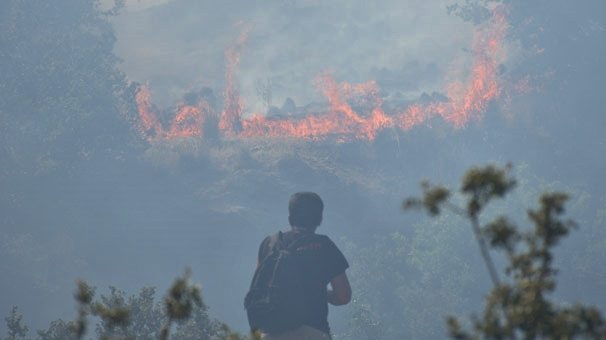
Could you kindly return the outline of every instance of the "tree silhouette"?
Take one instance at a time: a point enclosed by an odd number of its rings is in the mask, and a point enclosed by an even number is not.
[[[519,228],[507,217],[501,216],[483,226],[480,222],[480,216],[485,207],[495,198],[503,198],[517,183],[510,175],[511,166],[500,168],[492,166],[470,169],[463,178],[461,192],[467,204],[464,209],[450,202],[451,190],[423,182],[423,197],[406,199],[403,204],[404,209],[421,208],[433,216],[439,215],[445,208],[469,219],[494,286],[488,295],[482,317],[472,317],[473,330],[465,330],[454,317],[447,318],[450,336],[456,339],[512,339],[523,338],[527,339],[542,338],[567,339],[579,337],[601,339],[606,338],[606,324],[600,310],[579,304],[569,305],[558,304],[549,297],[556,287],[556,269],[553,265],[553,249],[576,225],[573,221],[563,219],[568,194],[558,192],[544,193],[539,200],[539,208],[528,210],[527,214],[533,226],[526,229]],[[489,247],[505,253],[508,263],[505,269],[505,280],[501,281],[489,252]]]

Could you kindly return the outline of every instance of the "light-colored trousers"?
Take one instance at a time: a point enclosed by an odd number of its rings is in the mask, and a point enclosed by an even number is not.
[[[303,325],[297,329],[276,335],[262,334],[262,339],[265,340],[329,340],[332,338],[328,334],[309,326]]]

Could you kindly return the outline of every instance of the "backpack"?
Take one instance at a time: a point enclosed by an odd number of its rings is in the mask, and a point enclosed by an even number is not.
[[[301,282],[297,262],[300,258],[296,252],[297,247],[310,238],[314,234],[303,234],[285,246],[281,231],[270,239],[269,252],[259,264],[254,274],[249,291],[245,298],[244,305],[247,312],[248,321],[252,331],[260,330],[269,334],[277,334],[294,329],[302,325],[301,314],[304,297],[301,292]]]

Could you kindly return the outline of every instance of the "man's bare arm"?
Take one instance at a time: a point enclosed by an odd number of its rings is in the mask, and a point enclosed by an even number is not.
[[[344,271],[343,273],[336,276],[330,282],[331,289],[328,290],[328,302],[333,305],[337,306],[344,305],[350,302],[352,293],[349,281],[347,276]]]

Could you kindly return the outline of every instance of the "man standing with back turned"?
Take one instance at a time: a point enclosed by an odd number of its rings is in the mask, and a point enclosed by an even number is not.
[[[316,234],[316,230],[321,223],[324,205],[318,194],[310,192],[300,192],[292,195],[288,204],[290,230],[269,236],[262,242],[259,249],[257,270],[245,302],[252,330],[260,331],[264,340],[302,340],[331,339],[328,321],[328,303],[336,306],[348,304],[351,299],[351,289],[345,270],[350,266],[342,253],[328,236]]]

